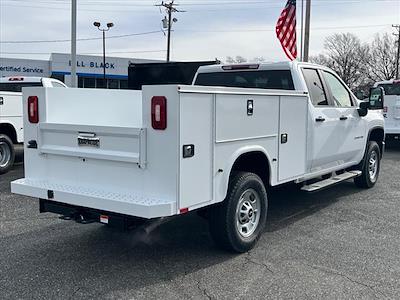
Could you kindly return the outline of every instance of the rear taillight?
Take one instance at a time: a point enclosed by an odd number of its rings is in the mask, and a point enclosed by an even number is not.
[[[151,101],[151,109],[152,125],[153,129],[160,130],[165,130],[167,126],[167,101],[166,97],[162,96],[154,96]]]
[[[388,109],[388,107],[386,106],[383,107],[383,112],[386,113],[387,113]]]
[[[29,96],[28,99],[28,118],[30,123],[38,123],[39,121],[38,99],[38,97],[36,96]]]

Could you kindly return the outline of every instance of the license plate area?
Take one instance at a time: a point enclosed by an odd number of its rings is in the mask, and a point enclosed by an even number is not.
[[[100,138],[96,137],[96,134],[92,133],[79,133],[78,137],[77,138],[78,146],[86,146],[98,148],[100,147]]]

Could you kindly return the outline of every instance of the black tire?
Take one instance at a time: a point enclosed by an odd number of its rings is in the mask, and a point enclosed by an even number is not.
[[[268,200],[266,190],[260,177],[253,173],[245,172],[239,172],[232,175],[230,181],[226,199],[220,204],[210,209],[209,218],[210,233],[213,239],[218,246],[229,251],[241,253],[248,251],[254,247],[262,233],[265,227],[267,216]],[[255,224],[248,232],[243,232],[244,227],[249,223],[253,224],[249,219],[251,217]],[[239,210],[239,202],[241,209],[246,208],[247,215]],[[247,222],[241,223],[240,219]],[[250,236],[243,236],[248,234]]]
[[[6,135],[0,134],[0,174],[4,174],[6,173],[10,170],[14,163],[15,157],[15,151],[13,143],[11,139]]]
[[[375,185],[377,181],[379,176],[381,156],[380,149],[378,145],[375,141],[369,141],[367,145],[366,152],[363,161],[359,170],[362,172],[361,176],[354,178],[354,182],[358,187],[363,188],[371,188]],[[375,165],[371,162],[375,159]]]

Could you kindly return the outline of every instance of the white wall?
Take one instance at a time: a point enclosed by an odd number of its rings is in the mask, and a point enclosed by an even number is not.
[[[50,61],[38,60],[23,59],[5,58],[0,58],[0,77],[17,76],[27,76],[50,77]]]

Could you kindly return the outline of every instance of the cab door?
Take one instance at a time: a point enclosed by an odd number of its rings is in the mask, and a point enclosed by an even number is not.
[[[316,172],[340,165],[344,163],[341,143],[343,134],[340,131],[340,113],[332,102],[327,91],[320,73],[316,68],[302,68],[302,72],[306,83],[311,101],[309,118],[308,153],[309,166],[310,172]]]
[[[366,134],[366,122],[358,113],[358,107],[356,102],[346,85],[333,73],[325,70],[321,70],[322,77],[325,82],[330,100],[335,106],[339,114],[338,122],[339,121],[338,127],[340,138],[340,152],[344,163],[357,162],[362,158],[367,137]]]

